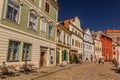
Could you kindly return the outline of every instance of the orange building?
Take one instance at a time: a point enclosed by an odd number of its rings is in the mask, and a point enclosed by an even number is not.
[[[108,61],[112,60],[113,58],[112,44],[112,37],[111,39],[108,35],[101,31],[96,31],[98,32],[93,32],[94,34],[98,34],[100,37],[100,39],[102,43],[102,58],[103,56],[105,60]]]
[[[105,34],[101,34],[101,37],[100,38],[102,42],[102,56],[106,59],[104,60],[108,61],[112,60],[113,56],[112,49],[112,39]]]
[[[104,32],[107,34],[110,38],[111,36],[113,43],[112,41],[112,45],[113,49],[112,47],[113,51],[112,49],[113,53],[113,59],[118,59],[118,54],[120,54],[119,52],[119,48],[117,47],[120,47],[120,30],[115,30],[109,29]]]

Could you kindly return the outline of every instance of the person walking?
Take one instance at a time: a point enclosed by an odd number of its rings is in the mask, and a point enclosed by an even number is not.
[[[105,59],[102,59],[102,63],[103,65],[105,61],[103,60]]]
[[[100,66],[101,60],[101,59],[100,57],[98,61],[98,62]]]

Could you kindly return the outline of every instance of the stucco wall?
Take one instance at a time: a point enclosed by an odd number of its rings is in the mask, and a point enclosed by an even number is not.
[[[40,40],[39,38],[36,38],[32,36],[28,35],[18,32],[9,30],[10,29],[2,28],[2,26],[0,26],[0,63],[2,63],[2,62],[7,60],[8,49],[9,41],[9,40],[13,40],[23,42],[31,43],[32,45],[32,58],[31,63],[33,63],[38,67],[39,67],[40,55],[40,46],[44,46],[49,48],[50,47],[55,49],[56,52],[56,44],[55,43],[51,43],[44,40]],[[21,64],[22,60],[21,62],[22,50],[20,53],[20,61],[18,62],[9,62],[7,63]],[[55,56],[57,55],[54,54],[54,58],[57,58]],[[55,61],[53,65],[57,64],[55,63]],[[49,64],[48,65],[49,67]]]

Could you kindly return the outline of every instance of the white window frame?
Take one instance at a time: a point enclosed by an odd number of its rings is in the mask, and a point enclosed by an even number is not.
[[[11,61],[18,61],[19,60],[19,56],[20,46],[20,42],[19,41],[15,41],[11,40],[9,41],[8,54],[8,59],[6,60]],[[17,43],[18,44],[16,48],[15,44]],[[15,54],[16,49],[17,48],[17,52]],[[14,42],[15,42],[15,43],[14,44]],[[11,44],[12,44],[12,45],[11,46]],[[14,58],[14,56],[15,56],[15,57]]]
[[[38,24],[38,18],[37,14],[33,11],[29,11],[28,20],[28,28],[32,30],[37,31],[37,30],[38,26],[37,28]],[[29,27],[31,26],[29,26],[30,20],[30,15],[31,13],[37,17],[36,19],[36,23],[35,27],[36,25],[35,29]]]
[[[22,59],[24,61],[32,60],[31,59],[31,57],[32,53],[31,55],[32,48],[32,44],[26,43],[24,43],[23,46]],[[29,49],[28,47],[29,45]],[[28,50],[28,54],[27,52]],[[28,46],[25,46],[26,45]]]
[[[44,19],[41,19],[40,26],[40,32],[46,33],[46,29],[47,23]]]
[[[19,24],[20,22],[21,8],[21,6],[20,5],[15,3],[15,1],[11,0],[11,2],[12,2],[18,6],[19,6],[19,7],[18,11],[19,9],[18,13],[18,17],[17,21],[12,20],[7,18],[7,14],[8,10],[7,11],[8,7],[8,0],[6,2],[5,10],[4,13],[5,11],[4,18],[17,23]]]
[[[54,32],[55,28],[52,24],[49,24],[48,29],[48,36],[53,38],[55,34],[55,30]],[[49,29],[50,25],[52,28],[50,32],[49,34]]]

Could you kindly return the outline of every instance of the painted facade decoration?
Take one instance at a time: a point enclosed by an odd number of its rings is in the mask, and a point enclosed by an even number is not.
[[[94,41],[91,33],[89,29],[86,29],[84,32],[84,60],[86,61],[93,62],[94,60]]]
[[[4,61],[8,62],[8,64],[12,64],[20,66],[25,61],[26,61],[31,64],[33,64],[37,67],[42,67],[55,66],[56,64],[56,30],[58,15],[58,9],[59,9],[57,1],[49,0],[1,0],[0,7],[0,54],[0,63],[2,63]]]

